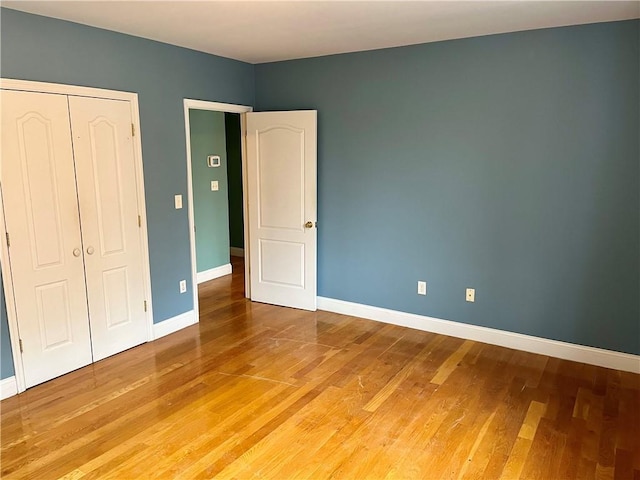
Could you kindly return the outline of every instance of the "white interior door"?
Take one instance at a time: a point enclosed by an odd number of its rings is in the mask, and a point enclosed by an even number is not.
[[[141,233],[138,208],[136,175],[130,103],[126,101],[81,97],[69,97],[69,103],[78,186],[78,196],[83,237],[88,301],[94,360],[98,360],[145,342],[147,338]]]
[[[249,221],[251,300],[315,311],[316,307],[317,208],[316,191],[317,111],[247,113],[247,173]]]
[[[26,388],[91,363],[92,359],[85,286],[81,237],[67,101],[67,97],[62,95],[7,91],[0,91],[2,138],[0,173],[5,209],[5,220],[10,239],[9,251],[19,331],[24,350],[22,356]]]

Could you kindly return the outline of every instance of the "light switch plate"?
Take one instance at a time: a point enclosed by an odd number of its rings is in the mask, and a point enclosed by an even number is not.
[[[177,209],[181,209],[183,205],[182,204],[182,195],[175,195],[174,199],[175,203],[175,208]]]

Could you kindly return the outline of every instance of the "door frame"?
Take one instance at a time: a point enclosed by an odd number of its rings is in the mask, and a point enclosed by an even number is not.
[[[249,235],[247,217],[248,213],[247,206],[246,138],[246,121],[244,113],[253,112],[253,107],[249,106],[191,99],[184,98],[185,139],[186,149],[188,214],[191,267],[191,281],[193,293],[193,306],[195,321],[199,323],[199,307],[197,274],[196,255],[195,222],[193,200],[193,190],[191,157],[189,109],[241,114],[241,152],[242,174],[243,207],[244,257],[245,298],[250,298],[250,272],[248,267],[249,263]]]
[[[135,132],[133,140],[136,175],[137,197],[137,203],[141,218],[141,234],[142,260],[144,291],[147,302],[146,318],[147,322],[147,341],[153,341],[153,316],[147,222],[142,154],[141,134],[138,97],[137,93],[110,90],[88,87],[52,83],[0,78],[0,89],[76,96],[83,97],[93,97],[114,100],[128,101],[131,109],[131,116]],[[3,238],[0,242],[0,266],[2,271],[4,292],[7,309],[7,315],[17,388],[18,393],[23,392],[26,388],[21,354],[18,321],[14,298],[13,279],[9,259],[9,254],[6,242]],[[0,228],[2,232],[6,232],[1,183],[0,186]]]

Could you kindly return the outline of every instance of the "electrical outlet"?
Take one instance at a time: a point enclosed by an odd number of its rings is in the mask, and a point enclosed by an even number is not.
[[[420,295],[426,295],[427,291],[427,286],[425,281],[418,281],[417,293]]]
[[[219,182],[217,181],[211,181],[211,191],[218,191],[219,189]]]
[[[180,293],[185,293],[187,289],[187,287],[186,280],[181,280],[179,283],[179,287]]]
[[[466,291],[466,301],[469,302],[475,302],[475,289],[471,288],[467,288]]]
[[[181,209],[182,207],[182,195],[175,195],[174,198],[175,208],[177,209]]]

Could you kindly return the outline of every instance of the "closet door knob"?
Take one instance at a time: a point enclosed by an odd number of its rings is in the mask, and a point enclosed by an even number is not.
[[[74,258],[75,257],[79,257],[81,253],[81,250],[79,248],[75,248],[72,253],[73,253]]]
[[[92,255],[94,252],[94,248],[91,246],[89,246],[86,251],[88,253],[86,254]]]

